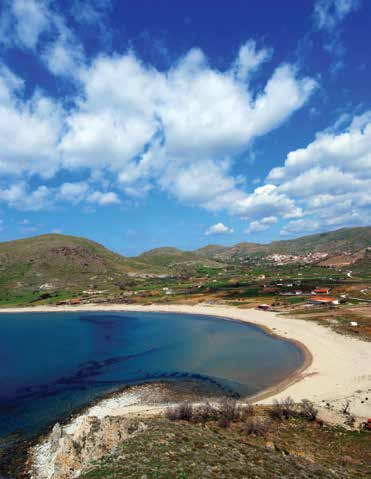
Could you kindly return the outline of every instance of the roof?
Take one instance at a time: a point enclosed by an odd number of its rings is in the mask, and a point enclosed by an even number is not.
[[[322,292],[326,292],[330,291],[330,288],[321,288],[317,287],[316,289],[315,287],[315,292],[320,292],[320,293]]]
[[[312,297],[311,296],[310,301],[327,302],[330,302],[337,301],[337,298],[329,297],[321,297],[315,296],[317,297]]]

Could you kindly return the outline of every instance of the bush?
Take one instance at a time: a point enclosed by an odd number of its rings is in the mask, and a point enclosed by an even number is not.
[[[297,414],[296,404],[295,403],[291,397],[288,397],[282,401],[283,415],[285,419],[289,419],[296,416]]]
[[[219,411],[219,416],[220,418],[224,418],[230,422],[237,421],[240,417],[240,412],[235,399],[231,398],[223,398],[221,402],[220,403],[218,411]]]
[[[315,421],[317,418],[318,413],[318,409],[316,409],[314,405],[311,401],[307,399],[303,399],[300,404],[300,407],[299,412],[301,416],[309,420],[310,421]]]
[[[193,409],[193,421],[197,423],[201,423],[204,424],[209,421],[217,420],[219,415],[219,411],[215,408],[208,402],[205,403]]]
[[[270,421],[265,418],[259,417],[251,417],[247,419],[242,428],[243,432],[244,432],[249,435],[256,435],[265,436],[265,434],[269,431],[270,427]]]
[[[274,403],[269,412],[271,418],[276,419],[289,419],[293,417],[297,416],[297,409],[295,403],[291,397],[288,397],[280,402],[275,399]]]
[[[248,403],[244,404],[239,406],[240,419],[243,420],[249,417],[250,417],[254,416],[255,412],[254,406],[252,404]]]
[[[228,417],[224,416],[220,416],[217,422],[218,426],[222,428],[228,428],[230,426],[231,422],[231,421]]]
[[[283,408],[281,403],[277,400],[275,400],[272,406],[269,410],[269,414],[272,419],[274,419],[279,420],[283,418]]]
[[[168,408],[166,412],[166,417],[169,419],[174,421],[179,420],[191,421],[193,416],[193,408],[191,404],[184,402],[186,403],[182,403],[177,406],[172,408]]]

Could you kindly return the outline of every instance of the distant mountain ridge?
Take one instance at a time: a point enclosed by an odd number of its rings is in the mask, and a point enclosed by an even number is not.
[[[244,242],[228,247],[223,247],[214,245],[210,245],[196,250],[197,253],[211,258],[217,257],[227,259],[237,255],[256,254],[281,254],[304,255],[313,252],[326,252],[331,254],[347,252],[354,253],[371,245],[371,226],[366,227],[344,228],[333,231],[305,236],[290,240],[286,240],[274,241],[268,244],[250,243]]]
[[[84,238],[55,234],[44,235],[0,243],[0,290],[21,290],[33,288],[37,289],[41,286],[53,288],[85,288],[93,285],[100,288],[119,286],[130,276],[151,275],[173,275],[179,273],[189,273],[198,266],[222,267],[229,263],[251,256],[256,258],[275,253],[295,255],[304,255],[311,252],[326,252],[333,256],[346,252],[352,254],[371,246],[371,227],[360,227],[356,228],[344,228],[339,230],[307,236],[292,240],[275,241],[269,244],[241,243],[228,247],[216,245],[209,245],[194,251],[184,251],[171,247],[157,248],[143,253],[136,257],[126,257],[111,251],[96,242]]]

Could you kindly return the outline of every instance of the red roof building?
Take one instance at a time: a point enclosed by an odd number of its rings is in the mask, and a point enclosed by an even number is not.
[[[314,294],[329,294],[330,290],[330,288],[324,288],[316,287],[314,291]]]

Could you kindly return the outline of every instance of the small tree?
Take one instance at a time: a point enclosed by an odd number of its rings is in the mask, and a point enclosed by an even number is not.
[[[236,400],[232,398],[223,398],[219,406],[219,417],[224,418],[230,422],[232,422],[238,420],[240,416],[239,408],[238,408]]]
[[[318,413],[318,409],[315,408],[314,403],[307,399],[303,399],[300,404],[300,415],[310,421],[315,421],[317,418]]]
[[[193,413],[193,409],[192,405],[186,402],[184,402],[175,407],[171,408],[168,408],[166,412],[166,417],[171,420],[175,421],[176,420],[182,420],[189,421],[192,419]]]
[[[208,402],[205,403],[193,409],[193,421],[195,422],[199,422],[203,424],[204,424],[209,421],[217,420],[219,416],[219,411]]]
[[[350,413],[350,402],[349,400],[345,400],[342,405],[342,413],[345,415],[349,415]]]
[[[289,419],[296,416],[296,406],[294,400],[290,397],[288,397],[282,401],[282,409],[283,415],[285,419]]]

